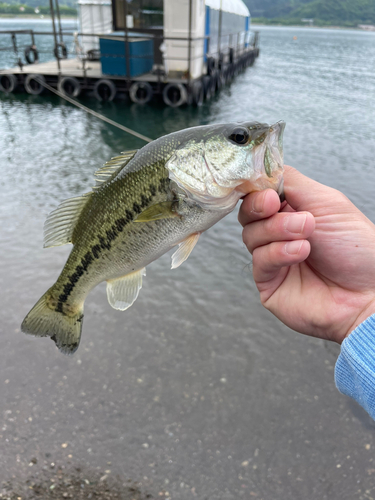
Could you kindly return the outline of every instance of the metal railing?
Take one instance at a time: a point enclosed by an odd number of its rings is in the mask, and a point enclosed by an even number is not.
[[[14,51],[16,62],[20,69],[27,72],[27,68],[22,69],[28,63],[23,63],[20,53],[21,49],[33,47],[38,51],[37,39],[41,36],[51,36],[54,40],[52,44],[53,54],[57,62],[57,72],[59,77],[64,75],[60,62],[69,56],[66,45],[62,41],[64,36],[66,41],[70,40],[72,46],[75,40],[75,51],[72,53],[80,59],[82,67],[82,77],[87,78],[87,64],[91,63],[90,54],[78,49],[77,40],[85,41],[85,37],[92,39],[94,37],[98,42],[100,37],[115,37],[124,42],[124,54],[101,53],[100,57],[124,58],[126,70],[123,76],[128,89],[133,79],[130,74],[130,59],[144,58],[146,56],[129,54],[129,42],[138,38],[153,40],[153,45],[159,49],[161,44],[175,41],[186,42],[186,57],[179,56],[177,57],[166,54],[162,55],[162,64],[150,73],[155,75],[159,84],[168,80],[168,62],[179,61],[186,64],[186,72],[181,73],[181,80],[190,85],[192,66],[196,60],[202,60],[202,75],[207,71],[209,64],[216,70],[220,71],[227,66],[234,64],[245,54],[258,48],[258,32],[242,31],[217,36],[189,37],[166,37],[157,34],[141,33],[136,36],[132,31],[125,30],[125,36],[116,36],[116,32],[111,34],[82,33],[65,30],[59,25],[59,41],[57,41],[56,30],[49,32],[29,30],[0,30],[0,41],[2,36],[11,35],[11,46],[0,46],[0,51]],[[30,35],[30,44],[24,43],[20,44],[17,40],[18,35]],[[212,52],[209,47],[216,47]]]

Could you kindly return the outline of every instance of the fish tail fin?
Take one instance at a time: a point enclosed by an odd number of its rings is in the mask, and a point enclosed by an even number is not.
[[[47,291],[40,299],[27,315],[24,320],[21,326],[21,330],[25,333],[40,337],[44,337],[49,336],[55,343],[59,350],[65,354],[73,354],[79,346],[81,334],[83,317],[83,305],[73,314],[66,314],[56,308],[56,304],[51,299],[50,291]]]

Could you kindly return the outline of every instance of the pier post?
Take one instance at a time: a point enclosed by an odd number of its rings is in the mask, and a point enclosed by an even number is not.
[[[124,0],[124,28],[125,38],[124,36],[125,44],[125,56],[126,72],[127,86],[127,90],[129,90],[130,84],[130,68],[129,53],[130,55],[129,49],[128,30],[127,21],[128,9],[128,5],[127,0]]]
[[[59,56],[57,38],[55,22],[55,15],[54,11],[53,0],[49,0],[51,13],[52,22],[53,32],[55,47],[55,54],[57,61],[58,71],[59,77],[61,73],[60,59]]]
[[[222,0],[220,0],[219,20],[218,35],[218,60],[220,60],[221,45],[222,27]]]
[[[55,0],[56,2],[56,10],[58,22],[59,29],[60,43],[63,43],[63,36],[61,22],[59,6],[59,0]]]
[[[191,73],[191,54],[192,24],[192,0],[189,0],[189,28],[188,49],[188,89],[190,93]]]

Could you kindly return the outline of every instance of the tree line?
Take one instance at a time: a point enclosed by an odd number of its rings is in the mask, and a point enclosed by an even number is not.
[[[16,4],[0,3],[0,14],[20,15],[21,14],[36,14],[35,9],[37,8],[24,4]],[[77,9],[64,5],[59,6],[61,16],[62,15],[66,15],[73,16],[77,15]],[[38,15],[50,15],[50,8],[47,6],[38,7]]]
[[[253,17],[253,21],[257,20],[269,24],[304,24],[303,19],[314,19],[314,24],[321,25],[330,25],[355,26],[358,24],[375,24],[375,0],[245,0]]]

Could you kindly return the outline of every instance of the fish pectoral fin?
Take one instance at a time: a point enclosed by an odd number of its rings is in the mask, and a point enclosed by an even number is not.
[[[153,205],[149,207],[139,214],[137,218],[132,222],[149,222],[157,220],[174,218],[180,216],[177,212],[173,210],[173,206],[175,203],[175,201],[166,201],[168,202],[163,202]]]
[[[178,267],[185,261],[186,261],[198,241],[199,237],[201,233],[198,232],[191,235],[180,243],[179,242],[179,247],[176,251],[172,256],[172,262],[171,269],[174,269]]]
[[[142,276],[146,276],[146,268],[142,268],[142,269],[119,278],[111,280],[107,280],[107,296],[109,304],[115,309],[123,311],[129,308],[134,303],[138,296],[139,292],[142,287]]]

